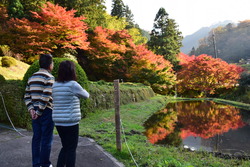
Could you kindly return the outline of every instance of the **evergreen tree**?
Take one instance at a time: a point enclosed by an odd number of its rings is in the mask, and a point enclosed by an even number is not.
[[[128,24],[126,27],[126,29],[134,28],[135,27],[134,22],[134,17],[133,19],[134,16],[128,6],[127,4],[125,7],[125,17]]]
[[[86,19],[85,21],[89,26],[91,30],[98,26],[103,26],[107,23],[104,22],[105,18],[106,8],[104,4],[105,2],[105,0],[54,0],[54,3],[67,8],[69,10],[73,9],[76,10],[77,10],[76,15],[78,17],[83,15]]]
[[[125,17],[125,6],[122,0],[112,0],[113,4],[112,2],[112,7],[111,14],[112,16],[116,16],[119,20],[119,18]]]
[[[24,17],[32,21],[35,21],[32,15],[34,15],[29,12],[32,11],[36,12],[40,10],[40,7],[42,7],[42,5],[46,3],[49,0],[20,0],[21,4],[23,5]],[[12,0],[8,0],[10,1]]]
[[[195,55],[195,48],[193,46],[192,49],[189,54],[190,56]]]
[[[172,19],[168,18],[168,14],[165,10],[164,8],[160,8],[157,14],[156,15],[154,22],[154,27],[150,35],[150,40],[148,44],[149,49],[153,51],[154,53],[159,55],[163,55],[165,59],[170,61],[174,66],[175,70],[179,69],[179,62],[177,58],[177,56],[180,52],[180,48],[182,45],[182,40],[183,38],[174,19]]]
[[[8,14],[10,18],[20,18],[24,17],[24,13],[23,8],[24,10],[23,6],[19,0],[11,0],[10,2],[9,0],[8,10]]]

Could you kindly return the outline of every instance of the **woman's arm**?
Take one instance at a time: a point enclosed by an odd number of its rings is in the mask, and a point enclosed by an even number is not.
[[[81,85],[76,82],[75,83],[73,86],[73,93],[78,97],[87,99],[85,98],[89,98],[89,94],[86,90],[81,87]]]

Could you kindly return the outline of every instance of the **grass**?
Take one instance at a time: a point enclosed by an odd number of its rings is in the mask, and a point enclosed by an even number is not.
[[[244,64],[240,66],[242,67],[248,71],[249,73],[250,69],[250,64]]]
[[[29,65],[23,62],[16,60],[17,61],[17,65],[16,66],[12,66],[7,68],[0,65],[0,74],[3,75],[6,80],[22,80],[24,75],[29,67]],[[0,62],[2,58],[0,56]]]
[[[247,161],[231,159],[227,160],[215,157],[211,154],[204,152],[192,152],[179,148],[168,146],[155,146],[148,142],[146,137],[142,134],[144,130],[143,125],[144,121],[155,112],[165,107],[167,102],[173,101],[176,99],[167,98],[163,96],[157,96],[146,101],[121,106],[121,118],[124,129],[127,142],[134,157],[139,166],[150,167],[164,167],[168,166],[177,167],[204,167],[208,166],[215,167],[231,167],[233,166],[250,167],[250,161]],[[123,142],[122,151],[120,152],[116,150],[115,123],[115,117],[114,108],[109,110],[100,110],[95,113],[90,114],[80,122],[80,135],[90,137],[96,140],[103,148],[114,156],[126,166],[135,166],[135,165],[124,142],[124,135],[123,138]]]

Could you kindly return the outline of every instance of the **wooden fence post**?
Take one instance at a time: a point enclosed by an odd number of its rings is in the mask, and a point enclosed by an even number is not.
[[[121,130],[120,113],[120,94],[119,83],[119,79],[115,79],[117,80],[114,80],[114,95],[115,111],[115,117],[116,133],[116,146],[118,151],[121,151],[122,147],[121,140]]]

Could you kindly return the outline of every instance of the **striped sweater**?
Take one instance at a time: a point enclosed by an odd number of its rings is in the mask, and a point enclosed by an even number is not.
[[[29,79],[26,88],[24,98],[25,103],[28,109],[28,111],[35,108],[36,107],[39,109],[36,111],[38,115],[42,115],[43,110],[47,107],[51,109],[52,109],[52,100],[53,102],[52,95],[52,86],[54,82],[54,78],[52,74],[51,74],[45,69],[40,68],[38,72],[34,73]]]

